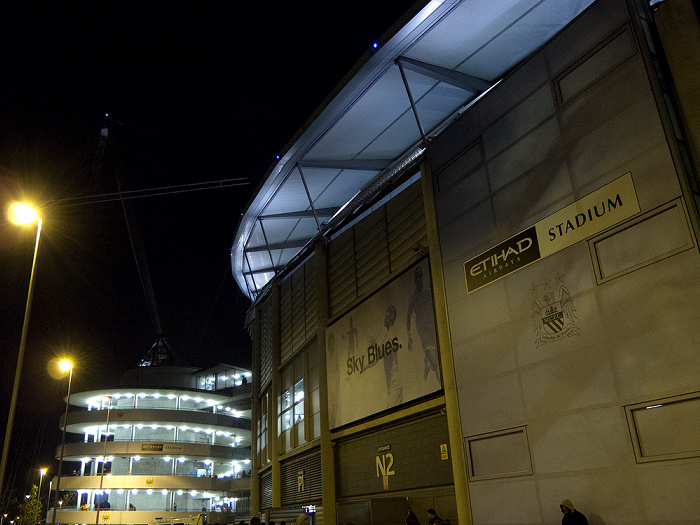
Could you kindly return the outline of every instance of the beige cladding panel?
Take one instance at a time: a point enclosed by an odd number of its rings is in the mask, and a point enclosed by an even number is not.
[[[526,456],[500,457],[493,451],[507,441],[475,442],[475,468],[480,469],[469,485],[474,523],[553,523],[562,518],[556,503],[568,497],[587,514],[607,523],[626,521],[645,524],[662,521],[692,523],[691,501],[697,501],[698,457],[639,465],[631,440],[625,406],[700,391],[698,340],[700,336],[700,261],[681,187],[658,107],[642,55],[645,40],[639,40],[624,0],[600,0],[521,67],[540,83],[525,83],[517,70],[460,117],[469,122],[469,139],[458,122],[430,145],[437,188],[436,201],[448,311],[463,432],[468,439],[524,428],[533,471],[523,476],[518,464]],[[465,283],[465,261],[483,262],[479,257],[531,227],[536,229],[541,254],[522,267],[468,293]],[[694,438],[681,423],[696,419],[695,401],[660,412],[638,413],[640,437],[649,454],[663,456],[694,447]],[[671,427],[683,434],[670,439],[662,427]],[[520,512],[511,513],[502,501],[514,502]],[[608,209],[609,200],[624,204]]]

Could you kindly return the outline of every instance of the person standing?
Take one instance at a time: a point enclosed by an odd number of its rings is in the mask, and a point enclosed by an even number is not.
[[[588,525],[588,522],[585,516],[580,512],[576,510],[571,500],[566,499],[561,502],[560,507],[562,513],[564,514],[562,518],[562,525]]]
[[[405,525],[421,525],[417,517],[413,512],[409,510],[405,519]]]
[[[434,508],[429,508],[427,511],[428,516],[429,520],[429,525],[445,525],[445,523],[436,513],[436,512]]]

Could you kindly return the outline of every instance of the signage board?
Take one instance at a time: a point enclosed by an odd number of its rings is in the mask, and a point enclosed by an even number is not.
[[[141,450],[144,452],[162,452],[163,450],[164,445],[161,443],[142,443],[141,446]]]
[[[515,235],[465,262],[464,267],[468,294],[530,264],[592,236],[639,213],[640,209],[631,174],[628,173],[547,217]]]
[[[141,452],[161,452],[176,453],[180,453],[184,452],[184,444],[172,443],[141,443]]]
[[[403,404],[441,389],[441,374],[438,353],[432,291],[428,259],[423,259],[333,323],[326,330],[327,372],[329,403],[329,420],[331,429]]]

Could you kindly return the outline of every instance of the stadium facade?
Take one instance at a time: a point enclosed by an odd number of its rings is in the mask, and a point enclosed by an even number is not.
[[[232,269],[239,286],[253,300],[249,325],[254,348],[252,510],[270,519],[309,506],[318,523],[401,524],[410,509],[423,520],[429,507],[454,524],[553,523],[560,521],[559,501],[570,498],[592,523],[696,523],[700,472],[700,308],[694,298],[700,293],[698,178],[700,131],[700,25],[691,0],[669,0],[652,4],[638,0],[420,1],[348,75],[288,145],[261,184],[241,220],[232,248]]]

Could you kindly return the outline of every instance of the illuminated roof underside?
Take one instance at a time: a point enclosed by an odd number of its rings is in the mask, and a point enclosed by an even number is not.
[[[462,108],[492,86],[512,68],[543,45],[589,5],[591,0],[430,0],[417,3],[404,23],[393,28],[377,50],[367,54],[305,128],[290,143],[284,154],[268,173],[241,219],[231,251],[233,275],[242,291],[253,299],[273,276],[322,231],[334,215],[366,186],[422,142],[424,136],[430,139]]]

